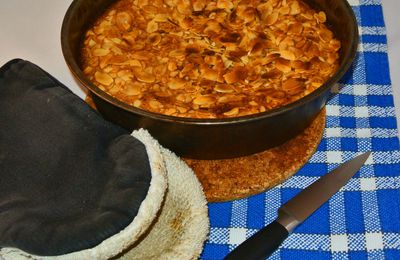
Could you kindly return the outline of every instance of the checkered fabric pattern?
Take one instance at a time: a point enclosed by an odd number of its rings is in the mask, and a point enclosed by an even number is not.
[[[341,80],[327,104],[327,114],[326,131],[317,151],[310,160],[296,175],[277,187],[255,196],[226,203],[209,203],[211,231],[200,259],[221,259],[240,243],[276,218],[278,208],[301,190],[340,164],[363,152],[372,151],[372,155],[358,173],[336,194],[292,233],[269,259],[400,259],[400,157],[399,144],[388,64],[386,34],[380,0],[349,0],[357,17],[361,36],[358,54],[353,66]]]

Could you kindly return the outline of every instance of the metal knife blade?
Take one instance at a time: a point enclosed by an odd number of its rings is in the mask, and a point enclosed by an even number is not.
[[[259,231],[251,237],[234,249],[225,259],[245,259],[249,260],[254,259],[264,259],[275,251],[293,230],[323,204],[343,186],[344,186],[351,177],[355,175],[369,157],[371,152],[366,152],[346,162],[319,179],[313,183],[279,208],[278,213],[278,218],[270,224]]]

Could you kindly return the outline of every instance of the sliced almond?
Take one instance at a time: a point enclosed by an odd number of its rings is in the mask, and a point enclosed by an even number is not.
[[[149,22],[148,23],[146,29],[147,32],[149,33],[153,33],[157,31],[158,29],[158,23],[156,21],[152,20]]]
[[[255,20],[257,15],[257,12],[255,8],[251,7],[247,7],[244,11],[242,15],[243,18],[246,23],[249,23]]]
[[[84,71],[83,69],[84,74],[89,74],[94,70],[93,67],[89,66],[88,66],[86,67],[85,67]]]
[[[149,4],[149,0],[136,0],[137,6],[141,8],[142,8],[147,5]]]
[[[175,108],[177,109],[179,113],[186,113],[188,110],[189,109],[184,107],[178,106]]]
[[[136,41],[137,35],[133,33],[127,33],[123,35],[122,38],[124,41],[121,42],[122,45],[124,42],[129,44],[130,45],[125,47],[127,47],[135,45],[137,43]]]
[[[160,102],[154,99],[149,101],[149,106],[154,109],[156,110],[162,108],[163,106],[164,105]]]
[[[313,16],[315,16],[315,18],[319,21],[317,22],[324,23],[326,22],[326,14],[322,11],[321,11]]]
[[[140,60],[145,61],[151,59],[151,53],[150,53],[146,51],[136,51],[131,54],[132,58],[137,59],[135,60]]]
[[[260,106],[259,109],[260,112],[265,112],[266,110],[267,109],[263,106]]]
[[[108,55],[110,52],[110,50],[106,49],[98,48],[93,50],[93,55],[97,57],[100,57]]]
[[[168,64],[168,69],[169,71],[173,71],[177,70],[177,65],[175,61],[169,61]]]
[[[239,108],[237,107],[234,108],[228,111],[223,113],[225,116],[230,116],[228,117],[233,116],[234,116],[238,114],[239,112]]]
[[[138,80],[145,83],[151,83],[155,82],[156,78],[155,76],[149,73],[147,73],[143,71],[135,71],[135,75]]]
[[[116,16],[116,25],[117,25],[119,29],[127,31],[131,28],[132,24],[132,17],[126,12],[118,12]]]
[[[175,90],[179,89],[183,89],[185,87],[186,81],[181,79],[171,79],[169,83],[168,84],[168,88]]]
[[[202,74],[204,78],[205,79],[213,81],[219,81],[219,77],[218,72],[211,69],[206,69],[208,70],[204,70]]]
[[[217,0],[217,8],[228,10],[231,10],[234,6],[234,5],[231,1],[227,0]]]
[[[283,15],[286,15],[290,13],[291,11],[291,10],[290,6],[286,5],[287,6],[284,6],[279,9],[279,13]]]
[[[322,29],[324,30],[320,30],[318,34],[321,40],[325,42],[329,42],[331,41],[333,37],[333,33],[330,30],[326,29]]]
[[[186,94],[182,94],[184,93],[180,94],[176,96],[176,100],[184,103],[188,103],[192,101],[192,97],[191,99],[190,95]]]
[[[222,93],[230,93],[234,92],[234,89],[228,85],[223,84],[219,84],[213,89],[217,92]]]
[[[179,1],[176,7],[176,9],[179,13],[184,15],[188,15],[192,12],[191,8],[190,3],[191,2],[183,0]]]
[[[332,39],[329,43],[329,45],[333,50],[337,52],[340,49],[341,45],[340,41],[336,40],[337,39]]]
[[[165,110],[165,114],[168,115],[172,115],[176,113],[177,111],[177,109],[173,108],[169,108]]]
[[[173,50],[169,52],[168,56],[170,57],[177,58],[181,58],[185,57],[186,54],[184,50],[178,49],[174,50]]]
[[[310,68],[310,63],[308,62],[303,62],[299,60],[296,60],[291,62],[291,66],[296,69],[306,70]]]
[[[280,53],[281,57],[287,60],[296,60],[296,56],[295,55],[292,51],[286,50],[281,50]]]
[[[299,33],[300,35],[303,30],[303,25],[299,22],[295,22],[297,23],[293,23],[289,25],[288,29],[288,33],[294,34],[298,35]]]
[[[278,100],[276,99],[280,100],[284,99],[286,97],[286,93],[283,91],[276,90],[267,97],[268,98]]]
[[[117,86],[113,86],[107,89],[107,90],[110,94],[114,95],[120,91],[120,88],[116,87]]]
[[[172,94],[169,92],[164,90],[162,91],[158,91],[154,92],[155,96],[164,98],[166,97],[170,97]]]
[[[161,41],[161,35],[158,33],[153,33],[148,36],[147,41],[148,43],[154,46],[158,45]]]
[[[339,57],[337,53],[329,53],[327,58],[326,60],[329,64],[333,64],[337,61]]]
[[[227,73],[223,75],[223,79],[224,78],[226,83],[230,84],[238,82],[239,80],[237,73],[236,74],[233,70],[232,72]]]
[[[142,94],[141,93],[141,85],[139,83],[135,83],[131,82],[132,83],[128,83],[124,86],[123,91],[126,95],[133,96]]]
[[[98,71],[93,75],[95,76],[95,80],[99,83],[103,85],[108,86],[112,84],[114,80],[113,79],[109,74]]]
[[[135,67],[142,67],[142,66],[140,62],[140,61],[132,59],[127,61],[130,66]]]
[[[277,69],[285,73],[290,72],[291,70],[290,62],[288,60],[280,58],[279,58],[275,61],[275,65]]]
[[[247,77],[247,73],[248,73],[247,69],[243,67],[237,67],[232,70],[232,71],[227,73],[223,75],[223,77],[225,80],[225,82],[229,84],[238,82],[243,80]]]
[[[142,103],[142,101],[140,100],[136,100],[133,102],[133,106],[135,107],[139,107],[137,108],[141,107]]]
[[[157,7],[153,5],[146,5],[141,8],[145,14],[146,18],[154,18],[158,11],[159,11]]]
[[[299,3],[297,0],[293,1],[290,5],[290,14],[292,15],[296,15],[300,13],[301,11]]]
[[[128,81],[134,77],[133,73],[129,70],[122,70],[118,71],[117,75],[118,77],[124,79],[122,80]]]
[[[193,100],[193,104],[198,105],[202,107],[209,107],[214,104],[215,104],[216,101],[214,97],[210,96],[198,96]]]
[[[93,47],[98,44],[92,39],[90,39],[88,43],[89,48],[90,47]]]
[[[153,16],[153,21],[156,22],[160,23],[161,22],[167,22],[168,20],[168,15],[166,14],[155,14],[154,18]]]
[[[203,0],[195,0],[193,3],[193,11],[198,12],[198,11],[202,11],[205,7],[206,6],[206,2]]]
[[[304,85],[302,82],[297,79],[291,78],[282,83],[282,89],[290,95],[295,95],[301,92],[302,92]]]
[[[275,12],[269,15],[265,18],[265,23],[267,26],[271,26],[271,25],[275,24],[278,19],[279,18],[278,13]]]

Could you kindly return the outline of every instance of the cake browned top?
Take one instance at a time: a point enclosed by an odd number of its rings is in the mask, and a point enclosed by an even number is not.
[[[175,116],[197,118],[219,118],[240,116],[262,112],[288,104],[310,93],[322,85],[337,70],[340,44],[326,24],[326,16],[324,12],[315,11],[303,2],[296,0],[211,0],[120,0],[111,6],[94,24],[86,33],[82,49],[83,68],[85,75],[99,87],[117,99],[136,107],[158,113]]]

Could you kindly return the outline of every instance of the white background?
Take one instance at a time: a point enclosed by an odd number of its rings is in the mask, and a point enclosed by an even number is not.
[[[72,0],[0,0],[0,66],[12,59],[16,58],[20,58],[28,60],[38,65],[47,71],[81,97],[84,98],[84,92],[79,86],[73,78],[66,64],[62,55],[60,40],[60,31],[63,17]],[[387,29],[389,56],[392,84],[394,93],[398,125],[400,126],[400,29],[399,17],[400,5],[400,0],[382,0],[386,25]]]

